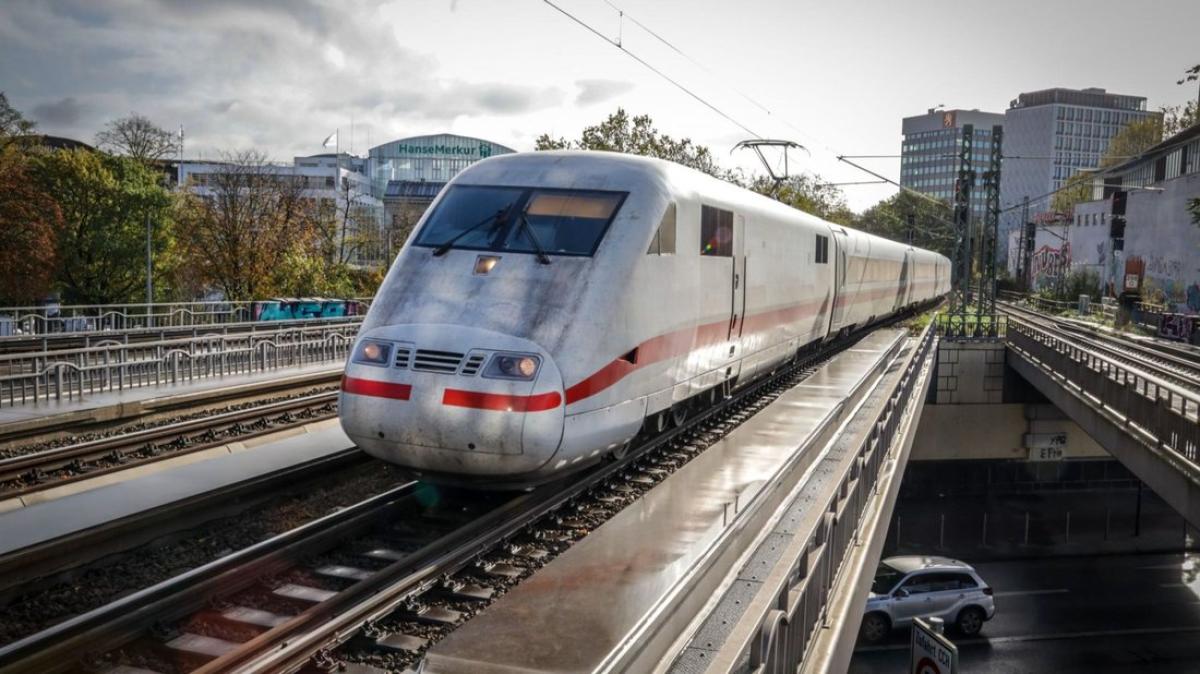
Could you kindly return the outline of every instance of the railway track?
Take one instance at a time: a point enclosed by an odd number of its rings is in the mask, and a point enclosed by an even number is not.
[[[1156,342],[1145,342],[1111,335],[1076,321],[1047,315],[1012,303],[1002,302],[997,304],[1001,311],[1061,332],[1069,333],[1080,345],[1100,352],[1114,361],[1130,366],[1142,368],[1180,386],[1200,392],[1200,354],[1195,351]]]
[[[22,497],[51,488],[57,488],[136,467],[177,458],[237,441],[241,441],[336,417],[337,391],[331,390],[135,431],[28,453],[0,460],[0,500]]]
[[[632,501],[857,339],[857,335],[691,415],[683,424],[639,441],[626,457],[520,495],[490,495],[407,485],[143,591],[0,649],[0,671],[67,671],[83,666],[92,671],[118,671],[121,666],[156,672],[293,671],[307,666],[349,668],[369,665],[400,669],[416,662],[424,648]],[[440,507],[426,507],[432,497]],[[94,654],[81,663],[79,654]]]

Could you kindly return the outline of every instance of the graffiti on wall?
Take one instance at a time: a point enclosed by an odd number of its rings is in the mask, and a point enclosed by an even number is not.
[[[1034,287],[1039,287],[1063,276],[1070,265],[1071,255],[1069,243],[1064,243],[1061,248],[1053,248],[1049,246],[1044,246],[1033,253],[1030,266],[1031,278]]]

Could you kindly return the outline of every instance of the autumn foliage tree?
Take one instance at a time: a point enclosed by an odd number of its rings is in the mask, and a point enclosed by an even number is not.
[[[35,184],[30,175],[28,160],[13,148],[0,149],[0,270],[0,304],[11,305],[30,304],[49,295],[53,288],[57,261],[56,248],[56,236],[62,222],[61,214],[55,201]]]
[[[682,164],[719,178],[728,179],[736,175],[718,165],[709,149],[686,138],[677,139],[658,130],[649,115],[630,116],[623,108],[619,108],[601,123],[584,128],[579,139],[554,138],[546,134],[541,135],[535,142],[535,150],[573,149],[617,152],[658,158]]]
[[[171,223],[169,216],[172,197],[161,185],[158,174],[133,159],[108,155],[84,149],[43,152],[33,160],[31,174],[38,188],[53,198],[63,218],[56,242],[58,262],[56,277],[64,302],[95,304],[141,301],[145,280],[146,220],[152,224],[152,251],[157,259],[167,254],[172,244]]]
[[[189,185],[179,209],[177,231],[183,265],[191,275],[190,282],[195,287],[216,287],[229,299],[261,298],[289,290],[289,279],[306,278],[321,271],[326,262],[321,249],[320,220],[315,203],[304,195],[304,185],[294,177],[278,170],[258,151],[245,151],[225,157],[224,170],[205,174],[205,185]]]

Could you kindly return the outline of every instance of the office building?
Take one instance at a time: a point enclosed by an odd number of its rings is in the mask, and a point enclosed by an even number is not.
[[[976,172],[975,187],[972,192],[972,218],[977,221],[982,221],[985,205],[983,175],[989,164],[993,126],[1003,124],[1005,115],[974,110],[953,110],[931,109],[925,114],[902,119],[901,185],[949,203],[953,203],[955,184],[959,171],[959,153],[964,125],[973,125],[972,167]]]

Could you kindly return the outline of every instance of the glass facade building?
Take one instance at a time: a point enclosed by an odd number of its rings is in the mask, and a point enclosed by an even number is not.
[[[1097,168],[1112,138],[1130,123],[1152,117],[1160,117],[1162,113],[1147,111],[1145,97],[1114,94],[1098,87],[1079,90],[1055,88],[1021,94],[1011,102],[1005,114],[1004,165],[1001,187],[1001,208],[1015,207],[1029,197],[1029,217],[1051,210],[1054,191],[1062,188],[1069,178],[1080,171]],[[1000,227],[1005,233],[1019,226],[1022,209],[1015,208],[1002,214]]]
[[[972,217],[977,220],[983,218],[985,205],[985,192],[983,188],[983,174],[989,166],[993,125],[1003,125],[1005,115],[974,110],[949,110],[931,109],[926,114],[904,118],[902,122],[901,184],[905,187],[949,203],[953,203],[955,182],[960,168],[958,154],[961,146],[963,125],[974,125],[971,168],[977,173],[972,195]]]
[[[512,153],[513,149],[486,140],[452,134],[437,134],[400,139],[370,148],[367,160],[368,174],[371,180],[373,193],[381,198],[387,193],[389,182],[407,182],[446,183],[470,164],[493,155]]]

